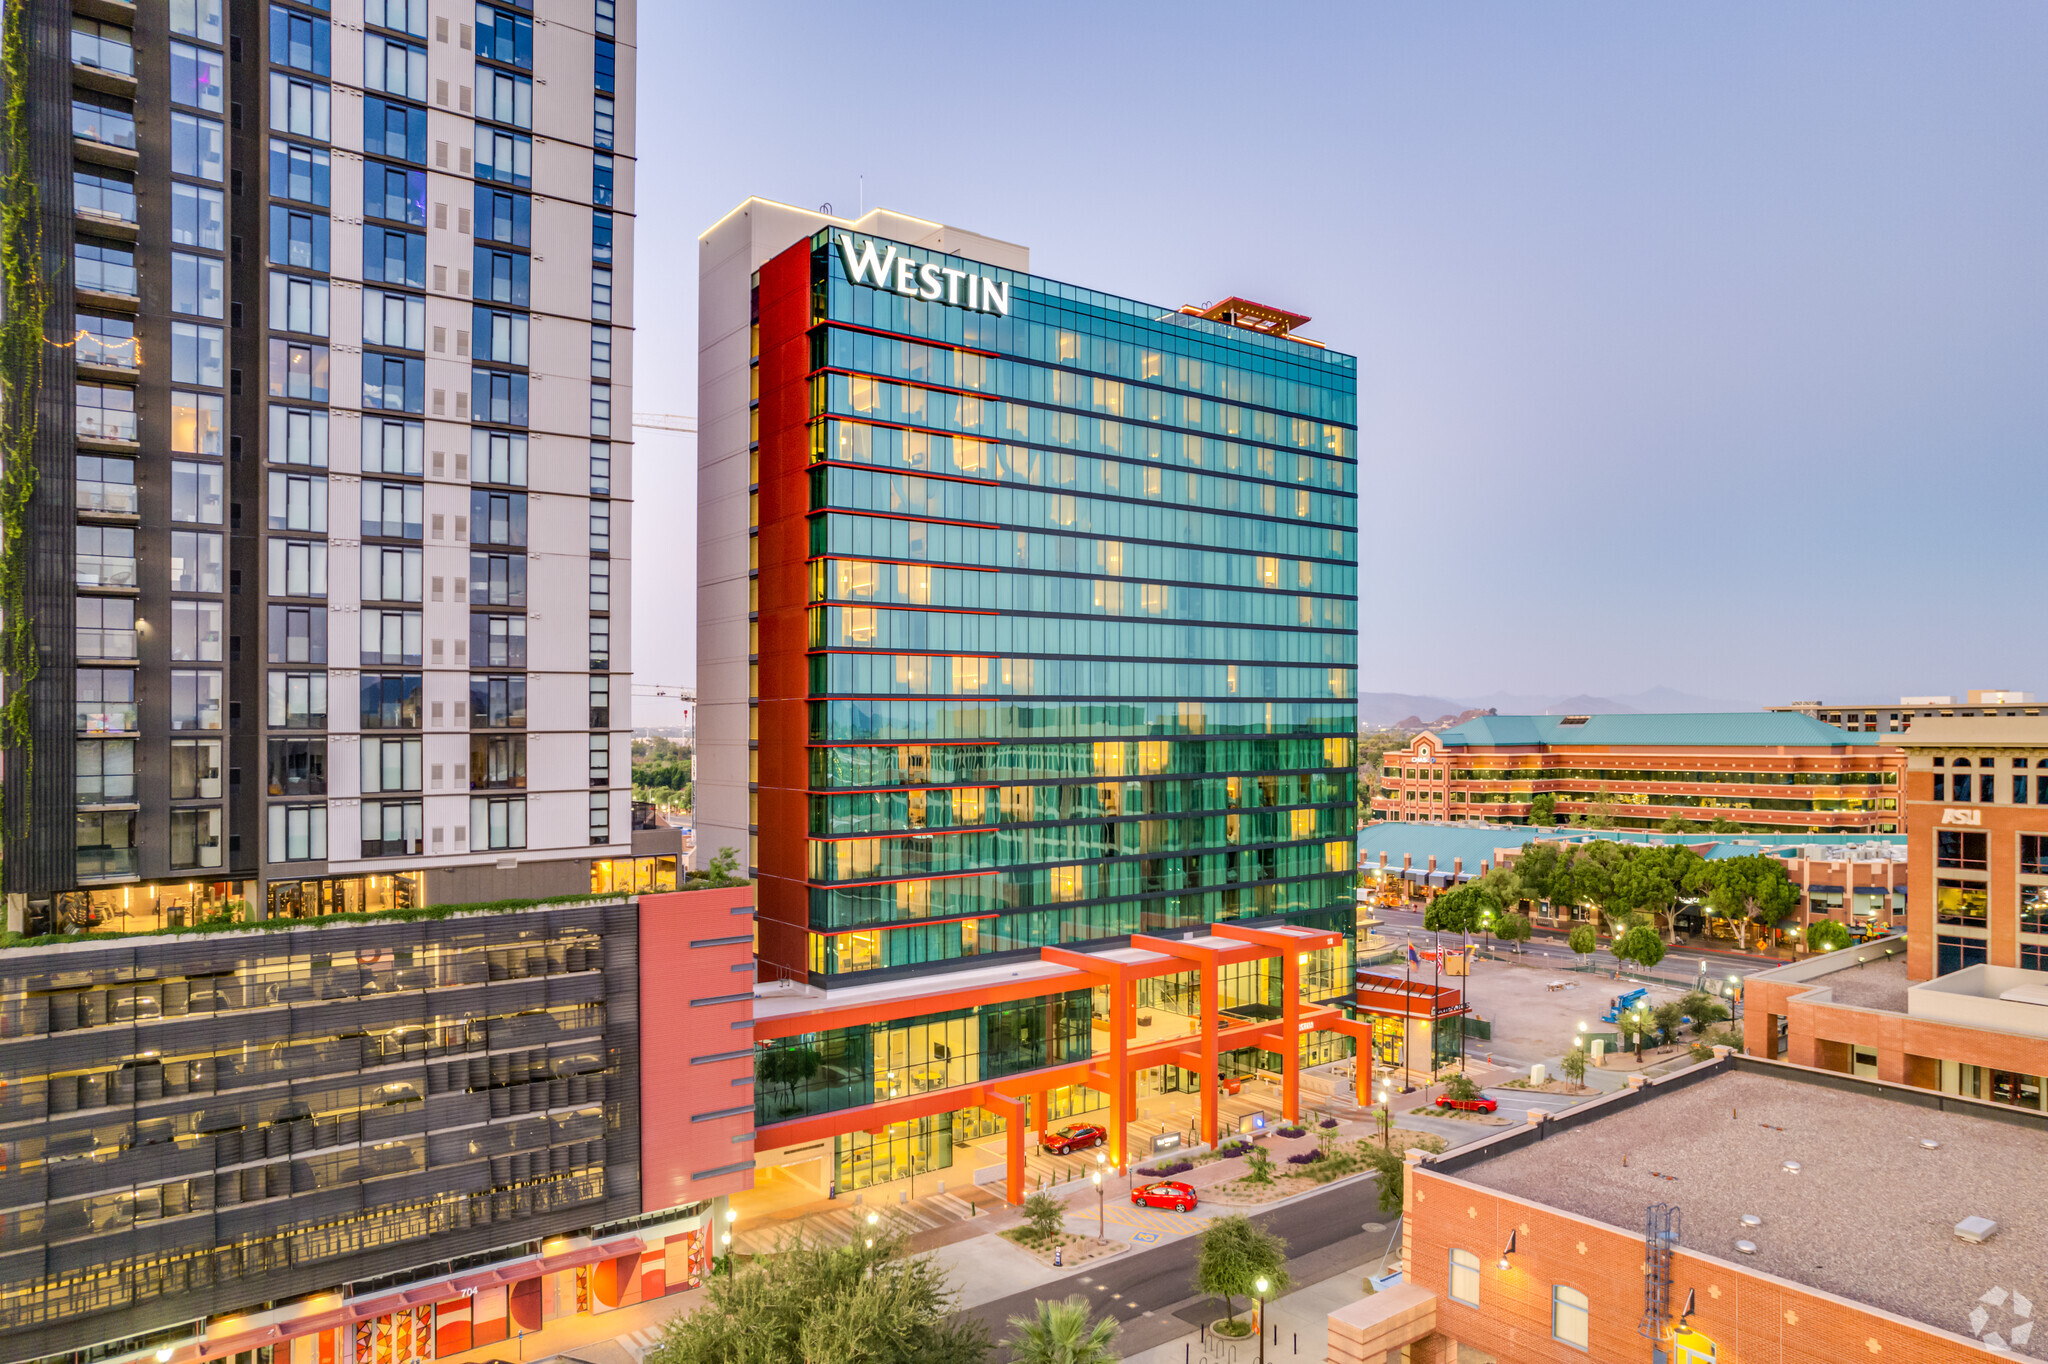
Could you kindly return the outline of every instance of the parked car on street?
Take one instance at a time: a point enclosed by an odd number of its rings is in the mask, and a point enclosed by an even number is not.
[[[1064,1155],[1106,1143],[1107,1131],[1099,1126],[1084,1124],[1074,1124],[1055,1132],[1049,1132],[1042,1135],[1040,1143],[1041,1149],[1049,1154]]]
[[[1457,1099],[1446,1095],[1438,1097],[1435,1101],[1436,1106],[1444,1109],[1460,1111],[1478,1112],[1491,1114],[1497,1110],[1498,1105],[1496,1100],[1485,1097],[1466,1099]]]
[[[1198,1196],[1191,1185],[1179,1181],[1164,1181],[1135,1187],[1131,1195],[1132,1205],[1171,1209],[1182,1212],[1191,1211],[1198,1203]]]

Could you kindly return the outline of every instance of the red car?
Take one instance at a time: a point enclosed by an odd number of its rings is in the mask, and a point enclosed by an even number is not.
[[[1493,1114],[1498,1106],[1495,1100],[1483,1097],[1472,1099],[1457,1099],[1447,1096],[1441,1096],[1435,1100],[1436,1106],[1446,1109]]]
[[[1163,1181],[1134,1188],[1131,1195],[1132,1205],[1171,1209],[1182,1212],[1188,1212],[1198,1204],[1198,1197],[1195,1190],[1187,1183],[1176,1181]]]
[[[1095,1125],[1075,1124],[1056,1132],[1049,1132],[1041,1135],[1041,1150],[1051,1154],[1064,1155],[1105,1143],[1107,1135],[1105,1129]]]

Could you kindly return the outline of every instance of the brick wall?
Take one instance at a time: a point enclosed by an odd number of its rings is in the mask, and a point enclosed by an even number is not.
[[[753,1097],[752,1077],[753,887],[647,895],[640,898],[642,1195],[644,1211],[657,1211],[752,1187]]]

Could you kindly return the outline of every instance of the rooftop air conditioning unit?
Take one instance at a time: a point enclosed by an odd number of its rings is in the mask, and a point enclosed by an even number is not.
[[[1983,1244],[1995,1234],[1998,1225],[1994,1220],[1979,1216],[1972,1216],[1964,1219],[1955,1226],[1954,1233],[1957,1239],[1975,1244]]]

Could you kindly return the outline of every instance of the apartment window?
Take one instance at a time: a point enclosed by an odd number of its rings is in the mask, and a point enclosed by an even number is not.
[[[527,498],[525,494],[496,492],[473,488],[470,503],[470,538],[472,544],[523,546],[527,545]]]
[[[170,0],[169,7],[170,26],[172,32],[218,44],[221,40],[221,0]]]
[[[595,205],[610,206],[614,203],[615,171],[613,157],[605,152],[594,153],[592,200]]]
[[[611,431],[612,390],[610,384],[592,384],[590,392],[590,434],[594,436],[609,436]]]
[[[1477,1255],[1469,1250],[1453,1249],[1449,1252],[1450,1262],[1449,1295],[1452,1300],[1474,1307],[1480,1306],[1480,1267]]]
[[[427,0],[366,0],[364,15],[366,23],[410,34],[423,39],[427,36]]]
[[[270,739],[267,745],[267,789],[270,796],[326,795],[327,791],[326,765],[327,743],[325,739]]]
[[[270,324],[274,329],[324,337],[329,335],[330,286],[327,280],[271,272],[270,278]]]
[[[223,262],[218,258],[174,251],[172,255],[172,306],[174,311],[216,319],[224,317]]]
[[[526,617],[477,614],[470,619],[471,662],[478,667],[525,667],[527,662],[526,643]]]
[[[222,742],[218,740],[177,740],[170,744],[169,783],[171,799],[219,799],[222,794],[221,754]]]
[[[135,741],[131,739],[107,740],[78,740],[75,745],[75,805],[86,806],[132,803],[136,801],[135,772]]]
[[[269,396],[318,402],[328,401],[330,378],[330,352],[328,347],[273,337],[268,344],[270,365]],[[366,357],[365,366],[367,374],[369,357]]]
[[[593,561],[590,566],[589,599],[589,609],[594,612],[608,612],[610,608],[610,581],[609,564],[605,561]]]
[[[492,5],[477,5],[476,52],[479,57],[528,69],[532,68],[532,18]]]
[[[590,620],[589,631],[590,656],[588,665],[592,669],[608,669],[610,665],[609,649],[610,631],[610,622],[608,618],[596,617]]]
[[[323,805],[290,805],[278,804],[269,806],[268,858],[273,862],[323,860],[327,857],[327,808]]]
[[[172,519],[183,522],[212,525],[221,525],[223,518],[223,468],[217,464],[174,460],[171,464]]]
[[[77,732],[90,734],[131,733],[138,729],[138,715],[135,703],[135,672],[130,669],[78,668],[74,675],[74,727]]]
[[[301,146],[273,138],[269,144],[270,190],[275,196],[326,208],[330,202],[331,156],[325,148]]]
[[[481,300],[523,307],[528,306],[530,287],[530,261],[526,255],[497,251],[479,245],[474,252],[474,296]]]
[[[609,94],[616,94],[616,42],[600,38],[594,43],[594,85],[596,90]]]
[[[221,672],[208,670],[172,670],[171,675],[171,727],[174,731],[195,730],[212,731],[222,729],[222,703]]]
[[[532,184],[532,139],[529,135],[512,133],[480,124],[475,128],[475,174],[477,179],[524,187]]]
[[[366,414],[362,422],[363,430],[362,468],[364,472],[406,475],[416,477],[423,476],[424,456],[424,423],[373,417]]]
[[[133,298],[138,295],[138,281],[133,248],[123,245],[80,239],[74,244],[74,266],[76,282],[81,289]]]
[[[496,798],[476,797],[471,800],[470,826],[472,847],[478,849],[517,849],[526,847],[525,802],[524,797]]]
[[[472,725],[481,728],[524,728],[526,719],[526,677],[472,675],[470,682],[470,698]]]
[[[218,113],[223,109],[222,57],[219,51],[199,48],[187,43],[173,41],[169,44],[170,60],[170,97],[172,103]]]
[[[133,875],[137,866],[134,842],[135,814],[131,812],[80,812],[75,819],[76,874],[81,878]]]
[[[320,730],[327,728],[327,674],[323,672],[274,672],[267,676],[267,724],[273,728],[307,729]]]
[[[591,446],[590,463],[590,492],[595,495],[609,495],[611,491],[611,473],[610,444],[603,442],[593,442]]]
[[[472,554],[470,564],[469,600],[472,605],[520,607],[526,605],[526,559],[524,555],[500,555]]]
[[[74,138],[134,150],[137,144],[132,102],[109,95],[75,93],[72,103]]]
[[[401,357],[367,352],[362,359],[363,385],[363,406],[367,408],[425,414],[425,361],[423,357]]]
[[[360,700],[359,727],[363,729],[417,729],[422,727],[422,705],[423,681],[419,674],[387,674],[363,673],[360,680]]]
[[[271,538],[269,542],[269,572],[268,589],[271,595],[297,597],[325,597],[327,593],[327,562],[328,546],[324,543]]]
[[[424,171],[372,162],[365,167],[365,214],[370,217],[383,218],[417,227],[426,226],[426,184]]]
[[[1982,870],[1987,868],[1987,834],[1952,830],[1937,830],[1937,864],[1942,867]]]
[[[421,614],[417,611],[364,610],[361,619],[362,638],[361,663],[368,664],[419,666],[421,662]]]
[[[527,436],[519,433],[496,432],[476,428],[472,433],[472,477],[478,482],[523,487],[527,481]],[[523,501],[517,512],[523,528]],[[473,517],[477,510],[473,494],[472,505]],[[523,533],[519,542],[524,543]]]
[[[472,789],[523,789],[526,784],[526,740],[524,735],[491,735],[486,733],[473,735],[469,748],[470,785]]]
[[[415,289],[426,288],[424,234],[372,225],[363,228],[363,259],[364,279],[369,282],[403,285]]]
[[[428,62],[426,49],[374,34],[365,35],[364,88],[423,103],[427,102]]]
[[[130,76],[134,75],[133,40],[132,30],[124,27],[79,16],[72,16],[71,57],[74,64]]]
[[[177,592],[220,594],[223,590],[222,559],[222,536],[214,533],[175,531],[171,534],[171,589]]]
[[[422,600],[423,549],[385,546],[363,546],[362,551],[361,591],[364,601],[418,602]]]
[[[593,142],[596,147],[608,150],[614,149],[616,117],[614,99],[609,96],[600,95],[595,97],[594,128]]]
[[[75,387],[75,432],[83,439],[136,441],[135,389],[123,386],[93,383],[78,383]],[[132,486],[132,472],[127,482]],[[135,510],[130,506],[122,510]]]
[[[111,169],[77,166],[73,170],[74,192],[74,209],[78,214],[131,224],[136,223],[136,202],[133,173]]]
[[[602,501],[592,501],[589,505],[589,548],[592,553],[610,553],[610,503]]]
[[[87,597],[75,598],[74,611],[75,646],[80,659],[117,659],[132,660],[136,658],[135,599],[123,597]]]
[[[273,406],[270,410],[269,457],[274,462],[320,468],[328,467],[328,414],[323,411],[312,411]],[[377,423],[366,419],[362,423],[366,430]]]
[[[608,793],[592,793],[589,799],[589,837],[592,844],[603,844],[610,842],[610,798]]]
[[[424,488],[420,485],[365,480],[362,485],[361,502],[361,534],[366,537],[398,538],[419,540],[423,533],[423,508]]]
[[[416,856],[422,853],[422,804],[418,801],[385,801],[365,800],[362,804],[362,857],[399,856]]]
[[[512,425],[525,425],[527,421],[528,375],[517,373],[479,369],[473,371],[472,409],[475,420]]]
[[[479,184],[474,191],[475,207],[475,235],[478,240],[496,242],[522,247],[530,246],[531,201],[529,197]]]
[[[612,271],[608,268],[594,268],[592,274],[592,318],[597,321],[609,321],[612,317]]]
[[[76,338],[73,348],[78,363],[108,366],[132,370],[138,367],[134,318],[125,316],[80,312],[75,314]]]
[[[267,661],[275,663],[325,664],[328,660],[328,613],[322,608],[272,604],[267,607]]]
[[[608,786],[610,777],[609,748],[609,735],[601,733],[595,733],[588,736],[588,771],[589,781],[592,786]]]
[[[1582,1350],[1589,1348],[1589,1302],[1586,1294],[1577,1289],[1562,1285],[1553,1285],[1552,1330],[1555,1339]]]
[[[382,792],[416,792],[422,789],[421,776],[422,740],[417,738],[400,739],[365,739],[360,744],[362,790],[366,794]]]
[[[329,29],[328,23],[273,4],[270,8],[270,57],[275,63],[322,76],[330,74]]]
[[[196,246],[219,250],[225,247],[224,195],[220,190],[182,183],[173,183],[170,188],[171,206],[171,240],[174,245]],[[134,222],[133,177],[127,177],[125,184],[128,201],[127,221]],[[117,172],[100,172],[104,174],[122,174]]]
[[[217,807],[194,809],[176,809],[171,812],[169,857],[172,870],[219,868],[223,862],[221,833],[222,811]]]
[[[129,459],[106,456],[81,455],[76,458],[76,492],[79,510],[133,514],[139,512],[139,499],[135,482],[135,462]]]
[[[171,170],[175,173],[219,184],[224,179],[223,128],[221,121],[173,111],[171,115]]]
[[[533,83],[530,77],[479,67],[477,71],[476,114],[478,118],[511,125],[524,129],[532,129],[532,101]]]
[[[223,384],[224,358],[223,330],[218,327],[179,322],[171,323],[172,340],[172,382],[197,384],[218,388]]]
[[[222,604],[217,601],[209,602],[177,600],[172,603],[171,657],[174,662],[218,662],[222,660]]]
[[[528,363],[528,337],[529,321],[527,315],[511,313],[478,307],[473,310],[476,359],[523,366]]]
[[[367,154],[384,156],[424,167],[427,163],[428,111],[374,97],[364,97],[364,149]]]
[[[595,729],[609,726],[610,679],[606,676],[592,676],[589,680],[589,725]]]

